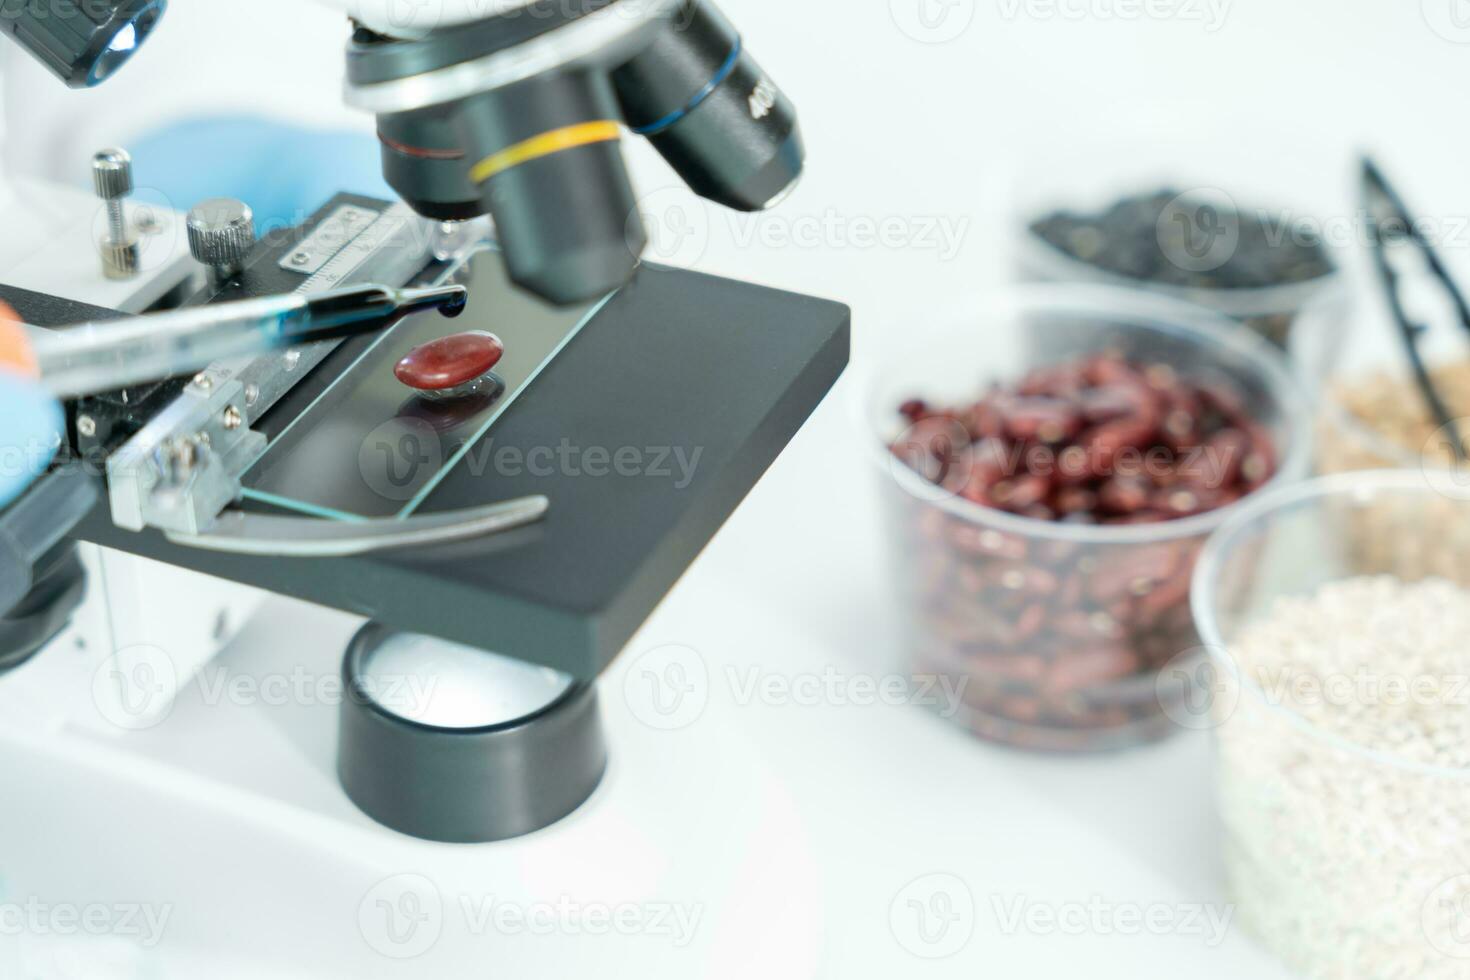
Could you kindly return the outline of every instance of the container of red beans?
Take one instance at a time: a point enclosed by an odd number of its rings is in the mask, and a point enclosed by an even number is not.
[[[927,689],[958,692],[944,712],[982,737],[1036,750],[1087,751],[1120,748],[1159,738],[1172,730],[1169,690],[1184,696],[1185,684],[1159,684],[1161,670],[1188,667],[1199,645],[1188,602],[1191,573],[1203,541],[1247,495],[1306,474],[1308,455],[1306,417],[1282,354],[1242,326],[1208,311],[1128,290],[1064,286],[1023,289],[942,323],[907,328],[863,389],[863,408],[894,538],[896,584],[908,619],[904,671],[918,682],[941,676],[949,683]]]

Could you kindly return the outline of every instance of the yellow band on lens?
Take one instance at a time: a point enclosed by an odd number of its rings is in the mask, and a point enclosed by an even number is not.
[[[554,153],[588,144],[618,140],[619,128],[616,122],[608,120],[598,120],[573,125],[543,133],[490,155],[471,168],[470,174],[473,182],[482,183],[511,168]]]

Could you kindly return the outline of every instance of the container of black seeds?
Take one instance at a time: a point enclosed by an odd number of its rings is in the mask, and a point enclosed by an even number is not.
[[[1017,254],[1021,279],[1036,282],[1078,282],[1144,289],[1203,306],[1241,322],[1284,350],[1294,320],[1306,307],[1347,309],[1347,294],[1340,271],[1319,231],[1320,225],[1302,216],[1264,206],[1218,188],[1188,188],[1159,185],[1079,200],[1047,200],[1025,220]]]

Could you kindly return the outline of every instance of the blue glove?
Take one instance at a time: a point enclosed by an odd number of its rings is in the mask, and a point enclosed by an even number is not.
[[[258,234],[297,226],[338,192],[346,191],[389,200],[398,200],[381,176],[381,148],[376,138],[366,133],[309,129],[252,116],[209,117],[177,123],[146,133],[129,147],[140,187],[158,190],[172,207],[184,212],[203,199],[222,196],[242,199],[253,209]]]
[[[0,370],[0,508],[8,505],[36,478],[43,473],[59,449],[64,421],[61,407],[39,383],[5,370]]]

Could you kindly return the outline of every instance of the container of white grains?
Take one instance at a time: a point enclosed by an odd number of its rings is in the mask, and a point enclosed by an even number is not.
[[[1470,555],[1470,495],[1415,471],[1366,471],[1331,476],[1264,494],[1246,502],[1212,537],[1198,562],[1190,601],[1209,659],[1196,678],[1201,695],[1183,723],[1213,727],[1218,748],[1218,793],[1225,867],[1237,922],[1305,976],[1317,978],[1463,978],[1470,975]]]

